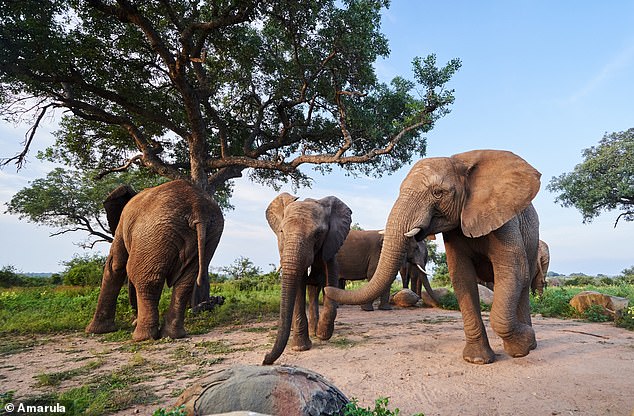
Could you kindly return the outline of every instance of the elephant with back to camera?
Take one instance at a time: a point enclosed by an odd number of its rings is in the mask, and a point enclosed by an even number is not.
[[[339,268],[339,275],[340,283],[349,280],[364,280],[372,278],[377,267],[383,242],[383,233],[379,230],[351,230],[336,257]],[[401,277],[413,274],[413,269],[424,268],[427,261],[427,250],[424,242],[418,242],[411,237],[404,252]],[[390,289],[389,287],[379,295],[380,302],[378,308],[383,311],[393,309],[389,303]],[[424,286],[430,295],[435,299],[433,292],[425,276]],[[371,301],[361,306],[363,310],[370,311],[374,309]],[[420,296],[420,286],[418,295]]]
[[[133,340],[138,341],[163,337],[179,338],[185,336],[184,315],[195,285],[203,285],[208,277],[208,267],[219,241],[224,225],[224,220],[218,204],[205,192],[184,180],[176,180],[138,193],[127,201],[115,201],[123,191],[114,190],[105,206],[119,207],[121,214],[117,221],[115,210],[108,212],[109,223],[117,222],[114,239],[107,258],[96,310],[92,320],[85,330],[89,333],[104,333],[116,330],[114,320],[117,297],[127,275],[130,283],[136,288],[136,299],[138,307],[137,323],[133,335]],[[158,304],[165,283],[173,289],[170,304],[160,329],[159,324]]]
[[[335,256],[346,238],[350,229],[351,219],[351,210],[338,198],[331,196],[317,200],[308,198],[299,202],[297,197],[283,192],[271,202],[266,211],[267,221],[277,237],[281,270],[281,294],[280,311],[277,335],[271,352],[265,355],[263,364],[268,365],[273,363],[282,353],[286,346],[292,329],[293,334],[291,342],[292,348],[297,351],[309,350],[312,345],[309,334],[314,334],[322,340],[328,340],[332,335],[338,305],[326,297],[323,302],[324,310],[320,317],[318,306],[318,296],[325,285],[338,286],[338,273]],[[306,315],[306,293],[308,289],[309,299],[309,320]]]
[[[103,203],[107,218],[110,233],[114,236],[116,230],[124,207],[137,193],[130,185],[120,185],[107,196]],[[193,313],[203,310],[210,305],[210,283],[208,277],[199,284],[196,284],[193,289],[190,303]],[[136,313],[138,309],[136,289],[132,283],[128,280],[128,290],[129,302],[132,308]]]
[[[375,274],[369,283],[357,291],[344,291],[334,288],[326,288],[326,295],[341,303],[362,304],[376,297],[385,289],[400,266],[400,257],[408,238],[414,236],[419,240],[442,231],[450,276],[463,318],[466,341],[462,356],[468,362],[481,364],[494,362],[495,355],[489,344],[480,310],[477,280],[492,281],[495,275],[495,295],[490,315],[491,327],[502,338],[505,351],[512,357],[524,356],[537,346],[530,315],[529,294],[531,282],[537,271],[539,231],[538,216],[531,202],[539,190],[541,174],[520,157],[510,152],[494,150],[475,150],[447,157],[425,158],[416,163],[401,184],[400,193],[388,217],[381,257]]]

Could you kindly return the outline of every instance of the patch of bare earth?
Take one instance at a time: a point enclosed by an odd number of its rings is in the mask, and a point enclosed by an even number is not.
[[[277,363],[304,367],[320,373],[335,384],[350,398],[357,398],[362,406],[369,406],[380,396],[390,397],[390,408],[398,407],[404,416],[423,411],[426,416],[441,415],[634,415],[634,333],[611,325],[536,317],[532,318],[539,346],[526,357],[513,359],[504,353],[501,340],[487,327],[490,343],[497,355],[495,364],[475,365],[464,362],[461,357],[464,336],[460,312],[423,308],[365,312],[351,305],[339,308],[334,337],[328,342],[315,341],[312,350],[304,352],[285,351]],[[156,408],[170,406],[181,391],[209,371],[237,364],[259,365],[274,340],[276,322],[271,321],[229,328],[219,328],[207,334],[176,341],[135,344],[131,342],[104,342],[101,336],[69,335],[55,336],[27,351],[2,357],[0,368],[0,391],[14,390],[16,398],[63,390],[86,383],[98,375],[134,364],[144,376],[142,383],[160,398],[159,402],[119,411],[118,415],[151,414]],[[95,369],[64,381],[57,387],[38,387],[35,376],[82,367],[94,360],[104,360]]]

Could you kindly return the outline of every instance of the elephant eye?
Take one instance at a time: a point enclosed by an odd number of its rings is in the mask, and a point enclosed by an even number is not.
[[[442,197],[444,193],[443,189],[439,188],[436,188],[432,189],[432,196],[437,199],[443,198]]]

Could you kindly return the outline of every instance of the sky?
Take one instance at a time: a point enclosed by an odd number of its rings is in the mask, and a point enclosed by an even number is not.
[[[385,83],[398,75],[412,79],[411,62],[414,57],[436,53],[439,65],[453,58],[460,58],[463,66],[448,85],[455,90],[456,99],[451,113],[441,119],[427,136],[427,156],[446,156],[474,149],[507,149],[521,156],[542,173],[541,190],[533,202],[540,217],[540,238],[549,243],[551,255],[550,270],[562,274],[578,273],[616,275],[634,264],[631,239],[634,223],[622,221],[614,228],[617,211],[605,213],[589,224],[584,224],[580,213],[573,208],[561,207],[546,187],[552,178],[571,171],[582,159],[581,150],[597,144],[605,133],[623,131],[634,126],[634,1],[595,2],[582,0],[542,1],[462,1],[442,2],[393,0],[390,8],[383,13],[382,31],[390,42],[391,55],[376,62],[376,73]],[[13,164],[0,171],[0,267],[10,265],[23,272],[55,272],[64,269],[62,262],[87,252],[75,244],[85,237],[76,233],[49,238],[55,230],[32,224],[5,213],[5,204],[11,196],[37,178],[44,177],[53,166],[37,160],[33,151],[25,168],[17,172]],[[236,181],[232,202],[236,209],[226,213],[225,231],[211,265],[215,268],[229,265],[239,257],[247,257],[265,272],[279,263],[276,240],[264,217],[265,209],[278,192],[249,182],[246,176]],[[349,177],[336,170],[327,176],[305,169],[314,179],[312,187],[295,190],[284,186],[280,192],[289,192],[302,198],[335,195],[353,210],[353,221],[365,229],[381,229],[398,194],[398,187],[410,168],[405,167],[393,175],[380,178]],[[2,123],[0,127],[0,157],[12,156],[18,152],[28,126]],[[56,129],[55,120],[47,120],[36,136],[34,147],[43,148],[52,143],[51,132]],[[107,253],[108,244],[100,244],[93,251]]]

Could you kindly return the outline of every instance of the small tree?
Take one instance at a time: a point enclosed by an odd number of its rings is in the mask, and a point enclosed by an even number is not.
[[[164,179],[143,171],[136,170],[128,172],[109,176],[99,181],[94,181],[94,174],[56,168],[47,174],[46,178],[36,179],[27,187],[15,194],[7,204],[7,212],[18,216],[31,222],[49,226],[59,229],[52,236],[78,231],[87,233],[89,237],[78,245],[85,247],[93,247],[96,242],[103,241],[112,242],[112,234],[105,219],[105,212],[103,208],[103,201],[108,194],[119,185],[124,183],[129,184],[138,191],[162,183]]]
[[[626,221],[634,221],[634,128],[628,130],[604,135],[598,146],[594,146],[583,150],[584,161],[576,166],[572,172],[552,178],[547,188],[551,191],[559,193],[556,200],[566,207],[574,207],[582,213],[584,223],[589,222],[603,211],[618,210],[622,212],[617,216],[614,227],[622,217]]]

